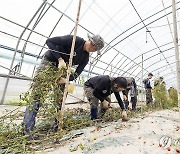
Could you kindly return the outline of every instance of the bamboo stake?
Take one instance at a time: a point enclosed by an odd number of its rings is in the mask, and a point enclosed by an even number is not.
[[[78,10],[76,20],[75,26],[73,39],[71,49],[69,63],[67,71],[66,82],[64,91],[62,104],[61,109],[59,112],[59,130],[62,130],[63,124],[63,114],[65,106],[65,101],[67,96],[67,92],[69,84],[69,79],[71,72],[72,61],[74,53],[74,50],[76,38],[77,30],[79,19],[80,12],[81,6],[81,4],[82,0],[79,0]]]

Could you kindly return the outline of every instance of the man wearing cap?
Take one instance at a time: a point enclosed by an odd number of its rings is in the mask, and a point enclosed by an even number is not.
[[[88,33],[88,39],[90,39],[86,41],[82,38],[77,36],[76,39],[74,50],[73,63],[73,65],[77,65],[77,67],[74,74],[72,75],[71,75],[69,80],[72,81],[78,77],[81,73],[87,64],[89,60],[89,52],[93,52],[97,51],[99,55],[101,49],[104,47],[104,42],[103,38],[99,35],[95,35],[91,37]],[[47,39],[46,43],[50,50],[47,51],[44,55],[45,60],[52,62],[54,62],[58,67],[59,61],[60,60],[64,60],[65,63],[68,63],[69,61],[70,54],[73,36],[74,35],[64,35],[66,36],[55,37]]]
[[[119,92],[127,88],[127,81],[125,78],[121,77],[110,77],[107,75],[100,75],[102,76],[98,76],[91,78],[84,83],[84,91],[87,98],[90,104],[91,119],[93,120],[98,118],[98,110],[99,100],[100,102],[100,109],[99,113],[100,119],[104,115],[106,111],[110,106],[110,101],[109,94],[110,96],[113,92],[115,96],[121,109],[122,109],[122,120],[127,121],[127,116],[124,105],[121,99]]]
[[[63,36],[55,37],[47,39],[46,44],[49,48],[49,49],[50,50],[46,51],[40,64],[36,71],[35,76],[37,75],[44,70],[49,66],[56,69],[59,65],[64,64],[69,62],[71,47],[72,45],[73,35],[67,35]],[[70,79],[68,80],[72,81],[78,77],[81,73],[87,64],[89,60],[89,53],[92,52],[98,51],[104,47],[104,41],[100,35],[96,35],[92,36],[88,35],[88,39],[86,42],[83,38],[76,36],[75,46],[74,48],[73,65],[77,65],[77,67],[74,74],[70,75]],[[37,113],[39,109],[40,103],[35,100],[40,100],[36,98],[38,97],[42,97],[38,95],[34,97],[34,101],[32,103],[33,109],[29,107],[27,107],[25,112],[24,119],[25,131],[30,133],[33,129],[35,124],[35,118]],[[63,84],[67,81],[63,78],[60,78],[59,83]]]

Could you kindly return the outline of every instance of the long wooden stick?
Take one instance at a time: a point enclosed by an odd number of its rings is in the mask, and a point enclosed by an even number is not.
[[[66,80],[69,81],[69,79],[71,72],[72,61],[74,53],[74,50],[76,38],[77,30],[79,19],[81,4],[82,0],[79,0],[79,4],[78,9],[76,20],[75,26],[73,39],[71,49],[69,63],[68,67],[67,72]],[[69,84],[68,81],[65,85],[64,93],[63,95],[63,99],[61,107],[61,110],[59,112],[59,130],[62,130],[63,124],[63,114],[65,106],[65,102],[67,95],[67,93]]]

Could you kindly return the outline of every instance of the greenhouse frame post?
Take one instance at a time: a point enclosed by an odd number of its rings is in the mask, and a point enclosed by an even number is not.
[[[28,28],[29,26],[32,22],[38,13],[44,5],[45,4],[47,0],[46,0],[43,2],[42,3],[38,9],[28,23],[22,32],[18,39],[15,51],[11,62],[10,69],[8,75],[10,75],[12,70],[15,59],[18,49],[20,42],[21,41],[23,36],[25,32]],[[5,83],[5,84],[3,93],[2,98],[0,102],[0,106],[1,105],[4,103],[5,97],[7,90],[10,78],[8,76]]]
[[[172,4],[173,20],[173,24],[174,34],[174,38],[173,42],[174,41],[175,50],[175,54],[176,60],[175,58],[176,62],[176,71],[177,83],[178,99],[179,116],[180,118],[180,66],[179,55],[178,40],[177,26],[176,13],[176,5],[175,0],[172,0]]]
[[[143,53],[142,55],[142,74],[141,79],[142,87],[141,94],[142,92],[141,99],[141,115],[143,112]]]

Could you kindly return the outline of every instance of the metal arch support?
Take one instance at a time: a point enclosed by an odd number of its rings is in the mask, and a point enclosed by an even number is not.
[[[163,56],[166,60],[167,63],[171,69],[173,71],[172,67],[169,65],[169,61],[168,61],[163,53],[160,48],[153,36],[144,22],[139,13],[134,5],[131,0],[129,0],[129,1],[134,9],[136,13],[145,27],[147,32],[148,31],[149,31],[149,35],[150,35],[153,41],[159,50],[159,51]],[[167,15],[166,16],[167,18]]]
[[[56,10],[64,15],[69,19],[74,22],[74,20],[73,20],[68,16],[62,12],[52,5],[53,8],[56,9]],[[79,26],[87,31],[92,34],[94,33],[92,33],[82,26],[80,24]],[[162,10],[158,12],[156,13],[158,13],[162,11],[164,10]],[[93,70],[94,66],[93,67],[91,70]],[[170,6],[166,8],[172,7]],[[47,3],[47,4],[51,5],[48,3]],[[179,2],[178,1],[178,3],[179,3]],[[170,13],[171,13],[171,12],[170,11]],[[150,15],[150,17],[151,17],[151,16]]]
[[[165,67],[167,67],[167,65],[165,65],[163,66],[158,68],[151,71],[152,72],[156,71]],[[169,63],[170,65],[175,64],[175,62],[171,62],[173,63]],[[146,75],[147,75],[147,73],[143,74]],[[136,77],[137,77],[137,76],[136,75]]]
[[[150,50],[143,53],[138,56],[133,59],[135,61],[138,57],[139,59],[142,55],[143,54],[144,56],[147,52],[148,53],[157,49],[157,47],[155,48]],[[172,43],[174,42],[170,42],[168,43],[167,43],[163,45],[159,46],[160,47],[166,46],[167,45]],[[131,62],[130,62],[126,64],[122,69],[123,69],[128,66]],[[133,63],[132,67],[134,65]]]
[[[98,58],[100,59],[104,53],[108,51],[113,48],[114,50],[115,48],[114,47],[118,44],[123,41],[127,38],[139,31],[144,28],[144,26],[140,28],[127,36],[113,45],[108,49],[104,50],[106,51]],[[145,25],[147,26],[161,19],[162,18],[166,17],[166,15],[168,15],[172,13],[173,12],[171,12],[167,13],[167,14],[162,16],[157,19],[156,19],[153,21]],[[93,66],[92,69],[94,68],[94,67],[97,63],[98,59],[97,60]],[[127,56],[126,57],[123,53],[122,56],[123,54],[126,58]],[[179,10],[180,8],[176,9]],[[121,35],[120,33],[119,37]],[[108,46],[110,44],[109,42]]]
[[[20,27],[25,29],[26,28],[26,30],[32,31],[33,32],[43,37],[48,38],[42,34],[39,33],[27,27],[27,29],[26,27],[17,23],[4,17],[0,16],[0,18],[7,21]]]
[[[169,65],[165,65],[157,69],[150,71],[152,72],[156,71],[164,67],[167,67]],[[173,63],[169,63],[170,65],[174,64],[174,61]],[[162,72],[166,70],[168,69],[166,69],[162,71],[160,72]],[[137,78],[139,73],[136,75]],[[147,73],[143,74],[146,75],[147,75]],[[157,74],[154,74],[155,77]],[[174,71],[173,70],[173,72],[174,72]]]
[[[170,84],[177,82],[175,80],[177,79],[173,78],[172,81],[169,82],[165,85],[172,85]]]
[[[127,58],[126,59],[128,58],[121,56],[123,57],[114,65],[117,66],[118,66],[121,61],[124,59],[122,58]],[[115,70],[118,71],[118,69]],[[124,61],[125,63],[125,60]],[[123,71],[123,68],[122,69]]]
[[[90,8],[92,6],[90,5],[94,5],[92,4],[96,2],[94,1],[92,1],[92,2],[88,7],[84,13],[82,14],[80,19],[78,20],[80,21]],[[75,28],[75,25],[72,30],[71,29],[70,34],[72,34]]]
[[[62,12],[60,17],[51,31],[47,38],[51,37],[52,34],[59,23],[64,15],[64,13],[63,15]],[[64,12],[65,13],[67,9],[68,9],[71,4],[73,0],[71,0],[71,1],[68,5]],[[39,57],[42,52],[43,48],[42,48],[38,55],[39,55]],[[53,4],[52,3],[50,4],[46,3],[51,7]],[[45,43],[44,43],[43,47],[47,44]],[[53,7],[52,6],[52,8],[53,8]],[[38,58],[37,59],[38,61]]]
[[[28,26],[29,28],[29,26],[37,14],[46,2],[46,1],[42,3],[36,12],[28,23],[27,25],[21,34],[18,40],[16,47],[16,51],[14,53],[12,61],[10,66],[10,70],[14,67],[13,66],[15,59],[19,44],[23,35],[25,32],[27,28]],[[6,81],[2,97],[0,104],[0,105],[4,103],[4,100],[6,93],[9,81],[9,76]],[[11,71],[9,71],[9,74],[7,75],[10,75]]]
[[[107,45],[104,49],[104,51],[106,47],[109,48],[109,47],[111,43],[122,35],[130,30],[136,26],[142,23],[141,22],[141,21],[137,23],[126,30],[117,36],[107,44]],[[150,18],[158,14],[159,13],[163,12],[165,10],[163,9],[157,12],[152,15],[151,15],[143,20],[144,21],[145,21]],[[169,6],[164,9],[169,9],[172,5]],[[106,50],[104,53],[103,52],[101,56],[109,50],[107,49]],[[177,4],[180,3],[180,1],[178,2],[177,3]],[[103,51],[103,50],[102,49],[102,51]]]
[[[44,13],[43,12],[45,8],[46,6],[46,2],[45,4],[41,10],[41,13],[40,11],[39,15],[36,20],[32,28],[32,30],[34,30],[38,24],[47,12],[49,10],[50,6],[48,7]],[[26,49],[27,43],[32,33],[32,32],[31,30],[25,42],[23,47],[21,56],[22,58],[20,63],[20,67],[19,74],[21,71],[22,65],[24,57],[24,53]],[[55,1],[55,0],[51,3],[53,4]],[[43,16],[42,14],[43,13]]]
[[[152,72],[158,71],[159,70],[165,67],[167,67],[167,65],[165,65],[163,66],[151,71]],[[167,70],[168,69],[165,69],[159,72],[160,73]],[[175,62],[171,63],[170,64],[174,66]],[[146,73],[145,75],[147,75]],[[156,77],[156,74],[155,75]]]
[[[154,57],[160,54],[161,53],[158,53],[150,57],[148,57],[148,58],[143,61],[145,61]],[[174,47],[167,49],[161,52],[165,52],[170,50],[174,48]],[[141,72],[141,71],[136,75],[137,77]],[[152,63],[152,65],[153,65],[153,64]],[[150,66],[151,66],[151,65],[150,64]],[[149,69],[149,66],[148,67]],[[146,69],[147,69],[147,68],[146,67]]]
[[[161,54],[159,53],[157,54],[156,54],[144,60],[145,61],[155,56]],[[133,69],[134,65],[134,64],[130,66],[126,71],[131,70],[132,67]],[[169,51],[167,50],[173,49],[173,47],[168,49],[167,49],[161,52]],[[140,57],[140,56],[141,55],[137,56]],[[137,63],[140,64],[140,63],[141,62]],[[144,55],[144,54],[143,53],[143,55]],[[135,57],[135,59],[136,59],[136,58]],[[129,62],[129,64],[130,64],[130,63]],[[126,64],[126,66],[127,66],[127,65]],[[147,69],[147,68],[146,67],[146,69]]]
[[[109,64],[103,61],[99,61],[101,62],[107,65]],[[105,69],[104,68],[100,68],[100,67],[96,66],[96,68],[99,68],[103,70],[105,70]],[[111,67],[115,67],[116,69],[120,69],[114,66]],[[110,72],[108,71],[110,70],[107,70],[106,71]],[[115,73],[115,74],[120,75],[116,73]],[[113,73],[115,72],[111,72]],[[128,72],[127,71],[127,73],[128,73]]]

